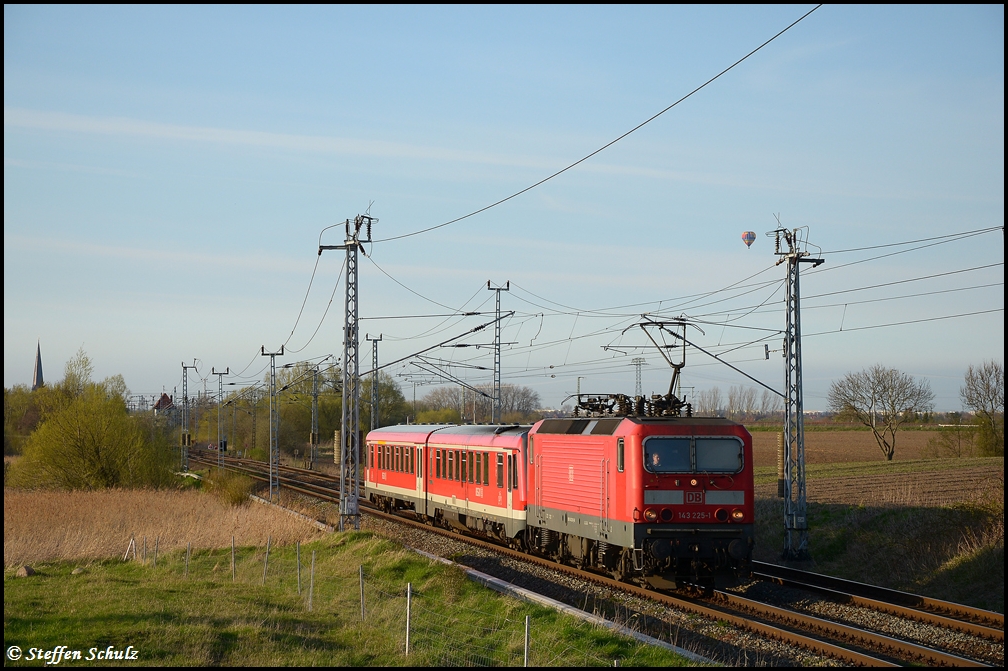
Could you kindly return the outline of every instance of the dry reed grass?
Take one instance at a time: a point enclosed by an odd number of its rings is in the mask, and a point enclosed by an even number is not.
[[[131,538],[135,538],[142,552],[142,538],[146,536],[150,554],[157,537],[160,554],[183,548],[191,541],[193,549],[230,547],[232,535],[239,546],[262,545],[270,535],[274,544],[287,544],[316,538],[322,533],[308,521],[299,519],[275,508],[258,504],[231,506],[206,493],[190,490],[31,491],[4,488],[4,566],[8,567],[35,562],[92,560],[122,557]]]

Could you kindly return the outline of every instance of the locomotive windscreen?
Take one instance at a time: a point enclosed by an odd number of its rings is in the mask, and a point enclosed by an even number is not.
[[[741,471],[743,466],[743,444],[737,437],[677,437],[651,436],[644,441],[645,469],[655,473],[736,473]]]

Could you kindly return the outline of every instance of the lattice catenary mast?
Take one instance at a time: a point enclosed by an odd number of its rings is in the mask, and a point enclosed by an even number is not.
[[[280,454],[278,438],[279,434],[279,402],[276,389],[276,374],[275,357],[284,355],[284,349],[282,345],[279,352],[266,352],[264,346],[261,349],[261,356],[270,356],[270,426],[269,471],[269,500],[273,502],[274,496],[279,497],[279,476]]]
[[[500,291],[509,291],[509,279],[503,287],[493,287],[488,279],[487,288],[496,292],[496,309],[495,332],[494,361],[494,395],[491,416],[491,423],[496,423],[501,421],[501,373],[500,350],[501,341],[500,332],[501,328],[500,311]]]
[[[191,437],[189,431],[189,401],[187,389],[187,370],[191,368],[197,371],[196,361],[194,358],[194,364],[189,366],[182,362],[183,374],[183,398],[182,425],[180,441],[180,453],[181,461],[180,465],[182,472],[188,472],[188,450],[191,445]]]
[[[360,402],[358,308],[358,253],[364,243],[371,242],[371,226],[377,219],[368,215],[357,215],[353,221],[345,220],[346,236],[344,245],[319,245],[319,251],[341,249],[346,250],[346,280],[343,367],[342,411],[338,453],[335,449],[333,457],[340,460],[340,516],[339,527],[342,531],[348,521],[355,530],[360,528],[359,496],[360,478],[359,460],[360,452],[359,406]],[[365,229],[365,237],[361,236],[361,228]]]
[[[225,372],[219,372],[212,368],[212,375],[218,376],[219,386],[219,390],[217,404],[217,442],[218,464],[219,467],[223,466],[223,452],[226,448],[227,441],[226,436],[222,441],[221,420],[221,413],[223,401],[223,386],[222,379],[224,375],[229,375],[229,366]]]
[[[786,328],[784,343],[785,390],[784,401],[783,479],[784,517],[784,539],[783,558],[801,560],[809,557],[806,505],[806,477],[805,473],[800,311],[799,268],[801,263],[812,263],[814,268],[825,261],[821,258],[809,258],[809,252],[800,249],[799,229],[790,230],[779,228],[771,232],[775,235],[775,252],[780,258],[777,263],[787,263]],[[786,251],[781,249],[782,238],[787,247]]]

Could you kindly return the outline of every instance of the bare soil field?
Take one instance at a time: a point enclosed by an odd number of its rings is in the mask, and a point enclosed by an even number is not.
[[[263,545],[270,536],[273,544],[287,544],[316,538],[322,534],[314,525],[270,506],[251,503],[241,506],[230,506],[207,493],[194,490],[115,490],[63,492],[59,491],[30,491],[4,488],[4,566],[10,567],[27,563],[64,560],[75,561],[122,557],[131,538],[137,539],[139,555],[144,537],[152,554],[156,538],[161,552],[168,552],[192,545],[193,549],[229,547],[233,536],[239,546]]]
[[[990,464],[960,468],[951,460],[920,461],[914,464],[919,470],[885,473],[829,472],[807,474],[806,494],[808,502],[864,506],[878,506],[883,505],[940,507],[966,503],[981,504],[1003,502],[1004,488],[1004,475],[1003,460],[992,458]],[[756,484],[755,498],[775,498],[777,494],[777,483]],[[978,460],[969,460],[970,465]]]
[[[885,461],[883,455],[870,431],[805,431],[805,450],[806,464],[818,464],[852,462]],[[897,440],[894,460],[915,460],[925,457],[928,440],[936,434],[931,431],[912,430],[897,433]],[[775,466],[777,462],[777,432],[757,431],[753,432],[754,466]]]

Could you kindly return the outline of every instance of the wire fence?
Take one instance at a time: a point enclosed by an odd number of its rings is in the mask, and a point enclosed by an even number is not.
[[[159,554],[160,539],[130,538],[123,560],[137,562],[171,579],[222,582],[280,589],[293,595],[295,589],[305,612],[333,613],[350,626],[359,627],[362,645],[375,645],[402,655],[402,663],[417,666],[479,667],[514,666],[575,666],[654,665],[653,648],[630,639],[613,647],[614,633],[600,626],[555,613],[544,608],[517,601],[500,605],[502,597],[488,590],[484,609],[467,606],[447,595],[451,590],[423,591],[409,582],[369,574],[362,565],[352,574],[344,566],[337,573],[329,556],[328,570],[320,570],[328,550],[304,552],[298,543],[293,551],[274,547],[269,537],[263,546],[192,551],[188,543],[184,553]]]

